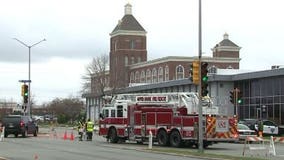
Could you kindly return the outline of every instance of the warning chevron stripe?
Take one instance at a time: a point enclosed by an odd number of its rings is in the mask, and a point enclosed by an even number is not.
[[[282,142],[283,144],[284,140],[284,137],[273,137],[273,141],[276,142]]]
[[[263,138],[254,136],[248,136],[246,140],[249,141],[253,141],[254,142],[259,141],[263,141]]]

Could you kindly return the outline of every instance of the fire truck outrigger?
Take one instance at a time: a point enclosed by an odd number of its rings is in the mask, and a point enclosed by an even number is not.
[[[193,92],[178,92],[174,93],[145,93],[125,94],[121,94],[114,96],[109,104],[105,104],[100,115],[101,118],[99,122],[99,134],[107,138],[112,143],[116,143],[119,141],[135,141],[138,143],[148,142],[150,132],[151,130],[153,137],[153,141],[158,143],[163,146],[170,145],[174,147],[180,147],[185,143],[189,145],[194,145],[198,148],[198,109],[199,97],[197,93]],[[230,142],[237,141],[238,137],[237,126],[237,118],[219,114],[218,107],[212,105],[210,98],[207,97],[202,100],[202,108],[203,125],[204,139],[203,143],[204,147],[211,145],[216,142]]]

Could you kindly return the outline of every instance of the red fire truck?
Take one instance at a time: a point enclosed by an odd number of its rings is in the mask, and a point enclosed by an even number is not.
[[[122,94],[114,96],[110,103],[104,106],[100,115],[101,118],[99,122],[99,134],[107,138],[110,142],[115,143],[119,141],[135,141],[138,143],[148,142],[151,130],[153,137],[153,141],[158,143],[163,146],[170,145],[174,147],[180,147],[185,143],[189,145],[193,145],[198,146],[198,94],[193,92],[185,93],[158,93]],[[237,123],[237,118],[233,116],[231,117],[219,114],[218,107],[212,105],[210,98],[209,97],[202,99],[203,115],[204,148],[216,142],[232,142],[238,140]]]

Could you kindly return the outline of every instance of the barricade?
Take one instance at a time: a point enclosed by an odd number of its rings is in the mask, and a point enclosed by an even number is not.
[[[284,156],[284,155],[282,155],[276,154],[275,143],[275,142],[278,143],[284,143],[284,137],[275,137],[271,136],[270,140],[269,149],[269,154],[273,155],[274,156]]]
[[[259,137],[254,137],[256,136],[252,137],[248,136],[245,141],[243,151],[243,156],[245,156],[245,154],[246,150],[247,150],[250,156],[258,156],[262,157],[263,156],[267,157],[269,152],[269,151],[268,147],[265,146],[263,138]]]

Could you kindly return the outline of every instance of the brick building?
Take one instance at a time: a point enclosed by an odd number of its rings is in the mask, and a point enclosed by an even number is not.
[[[127,87],[132,84],[137,84],[141,83],[144,84],[155,83],[172,80],[188,78],[189,76],[189,65],[196,57],[169,56],[148,61],[147,58],[147,39],[146,35],[147,33],[140,23],[135,18],[132,14],[132,7],[129,3],[125,5],[125,14],[110,34],[110,73],[110,87],[122,88]],[[203,61],[209,62],[209,70],[214,72],[214,68],[219,68],[224,69],[226,68],[239,69],[239,64],[240,60],[239,55],[240,47],[228,39],[228,33],[224,33],[224,39],[213,48],[213,57],[203,57]]]
[[[105,80],[108,81],[106,88],[109,90],[116,89],[116,90],[127,87],[156,83],[160,83],[174,80],[187,79],[189,78],[190,63],[199,57],[172,56],[164,57],[152,60],[147,60],[147,38],[146,36],[147,32],[132,14],[132,7],[129,3],[124,6],[125,13],[121,20],[118,23],[110,34],[110,51],[109,55],[110,67],[109,65],[110,70],[106,72],[106,76]],[[212,48],[213,56],[211,57],[202,57],[202,61],[208,62],[209,72],[215,73],[217,69],[239,69],[240,56],[239,52],[241,48],[230,40],[228,34],[225,33],[222,41],[217,44]],[[96,93],[100,89],[96,89],[98,82],[97,84],[96,76],[92,76],[90,93],[86,93],[82,96],[86,98],[87,106],[87,117],[91,117],[93,119],[98,113],[100,109],[102,101],[101,100],[101,94]]]

